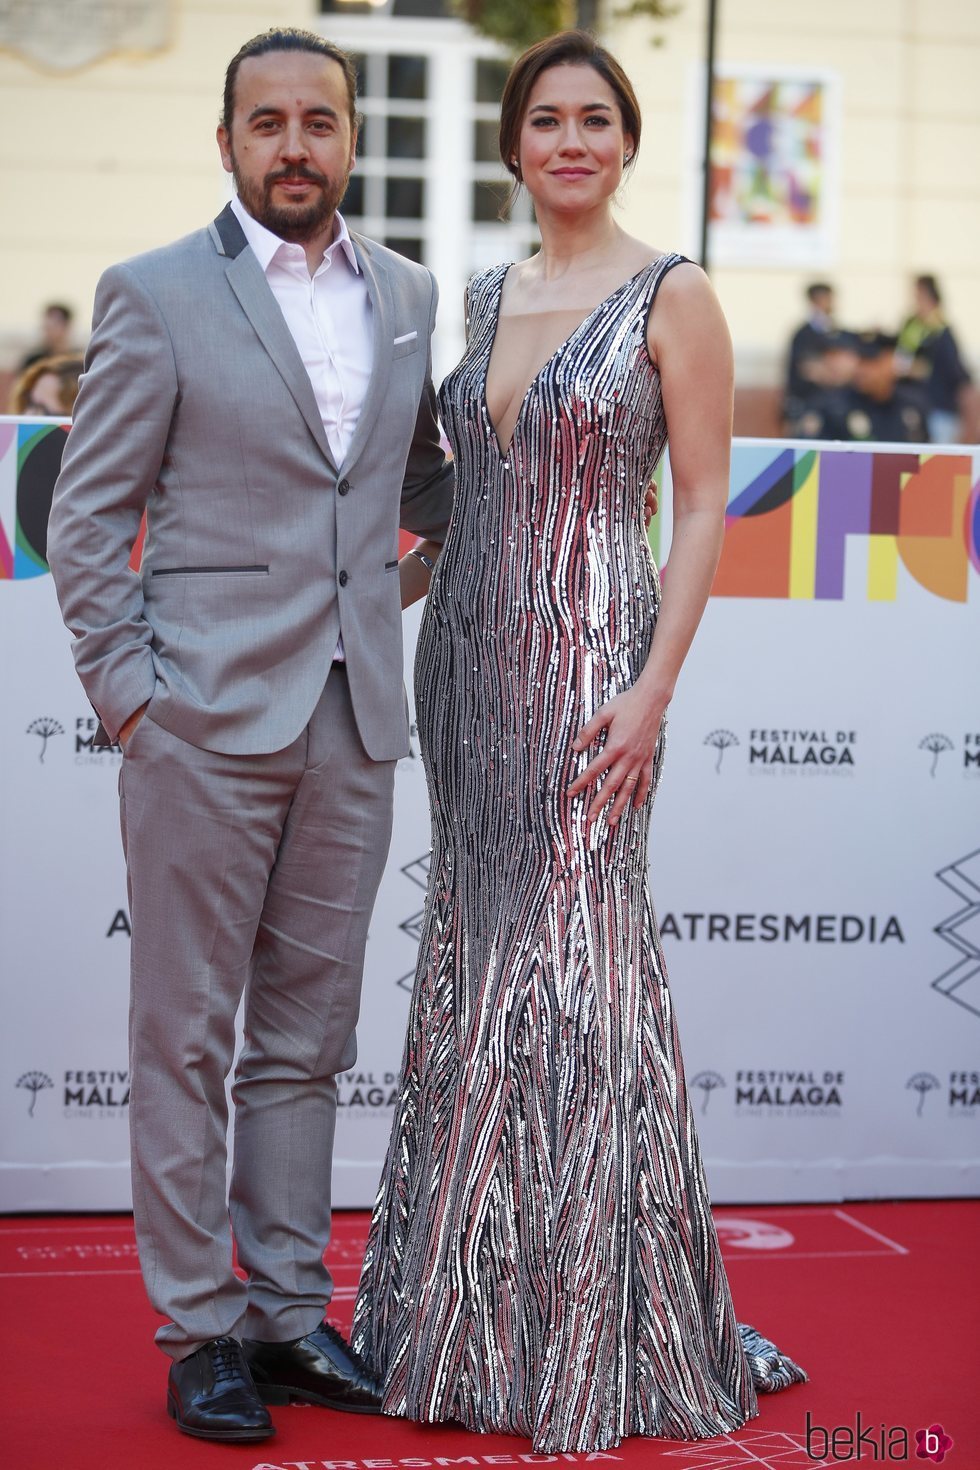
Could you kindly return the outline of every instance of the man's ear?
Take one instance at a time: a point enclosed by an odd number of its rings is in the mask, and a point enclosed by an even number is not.
[[[233,168],[232,164],[230,136],[228,131],[224,124],[219,124],[216,131],[216,137],[223,167],[225,171],[231,173]]]

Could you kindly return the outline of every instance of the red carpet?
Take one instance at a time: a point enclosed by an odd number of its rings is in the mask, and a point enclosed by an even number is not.
[[[980,1470],[980,1397],[977,1385],[979,1203],[957,1201],[723,1209],[715,1212],[739,1317],[773,1337],[810,1372],[811,1382],[760,1402],[760,1416],[738,1434],[692,1445],[635,1439],[604,1455],[534,1456],[528,1442],[297,1407],[274,1410],[278,1434],[260,1446],[214,1446],[179,1435],[164,1414],[165,1361],[151,1342],[156,1319],[144,1299],[128,1216],[9,1219],[0,1224],[0,1306],[6,1350],[0,1470],[355,1470],[602,1463],[665,1470],[784,1470],[805,1466],[941,1463],[916,1457],[916,1431],[939,1423],[954,1442],[942,1462],[948,1470]],[[344,1328],[349,1322],[366,1224],[363,1213],[336,1216],[335,1239],[328,1254],[338,1287],[331,1316]]]

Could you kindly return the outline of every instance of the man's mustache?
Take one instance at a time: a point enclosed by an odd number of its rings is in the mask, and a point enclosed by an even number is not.
[[[325,176],[305,168],[294,168],[267,175],[265,179],[265,185],[267,189],[277,182],[286,181],[307,181],[323,187],[329,187],[330,180]]]

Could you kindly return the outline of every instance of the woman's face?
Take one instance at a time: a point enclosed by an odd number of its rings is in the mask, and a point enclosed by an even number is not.
[[[56,373],[43,373],[34,383],[31,389],[29,398],[24,413],[57,417],[65,417],[66,415],[61,403],[61,381]]]
[[[613,196],[621,180],[625,158],[633,152],[633,139],[624,132],[619,101],[610,85],[588,64],[560,64],[540,74],[531,92],[520,134],[518,159],[522,180],[537,205],[557,212],[575,213],[593,209]]]

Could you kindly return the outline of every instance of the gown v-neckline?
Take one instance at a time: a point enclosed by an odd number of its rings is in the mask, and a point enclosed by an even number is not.
[[[515,262],[508,263],[504,268],[498,285],[492,333],[482,379],[482,408],[500,459],[508,460],[518,433],[531,392],[545,372],[601,310],[646,272],[659,263],[665,257],[661,256],[647,264],[597,302],[545,360],[530,380],[522,397],[506,449],[502,445],[490,411],[487,396],[487,385],[491,363],[500,325],[502,297],[506,278]]]

